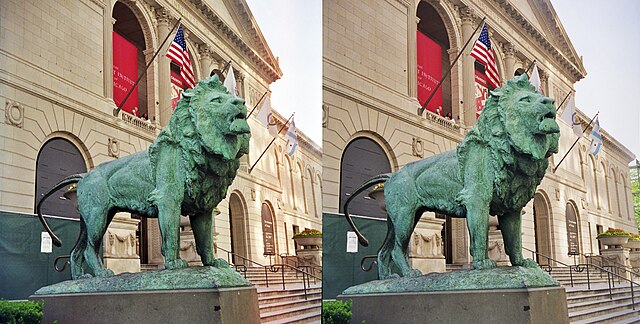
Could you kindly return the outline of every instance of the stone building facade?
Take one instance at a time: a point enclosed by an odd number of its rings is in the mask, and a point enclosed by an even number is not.
[[[479,33],[474,31],[485,16],[502,85],[519,69],[525,70],[535,61],[540,72],[543,91],[559,104],[579,80],[587,74],[580,57],[573,47],[549,0],[387,0],[374,3],[338,0],[324,2],[323,105],[323,212],[341,213],[343,203],[353,190],[372,175],[397,170],[409,162],[454,149],[475,122],[477,114],[476,102],[480,98],[477,75],[482,69],[469,54]],[[603,129],[604,145],[597,157],[589,152],[588,130],[556,171],[555,166],[577,138],[566,123],[559,121],[561,128],[559,153],[551,157],[549,169],[533,200],[523,210],[523,244],[525,248],[567,263],[574,261],[574,254],[600,254],[596,234],[612,226],[636,233],[628,171],[628,164],[636,157]],[[410,244],[413,266],[426,271],[444,271],[445,264],[466,265],[471,261],[468,251],[468,236],[465,220],[426,212],[418,225]],[[443,76],[462,49],[462,54],[442,83],[442,115],[428,111],[419,116],[416,111],[425,100],[418,101],[419,74],[417,47],[421,33],[438,45]],[[491,216],[490,257],[508,264],[496,218]],[[375,203],[363,198],[354,200],[351,213],[384,218]],[[585,128],[592,117],[578,112],[582,124]],[[531,252],[523,251],[526,257],[532,257]],[[452,119],[443,117],[450,112]]]
[[[0,96],[4,118],[0,126],[0,209],[32,215],[41,192],[66,175],[90,170],[97,165],[147,148],[171,116],[172,93],[171,72],[176,69],[164,54],[173,36],[169,33],[180,17],[197,81],[222,70],[231,61],[240,97],[245,98],[248,110],[253,108],[272,83],[282,76],[278,61],[270,49],[245,1],[211,0],[160,1],[98,0],[26,2],[9,0],[0,2]],[[252,131],[249,154],[243,158],[239,173],[214,217],[218,256],[226,258],[225,250],[262,263],[275,262],[280,254],[295,254],[293,234],[306,228],[320,229],[321,149],[305,135],[298,131],[299,148],[291,158],[283,149],[285,139],[279,137],[252,171],[248,172],[272,138],[255,117],[257,109],[249,120]],[[140,220],[126,213],[119,213],[105,236],[105,264],[117,271],[130,271],[140,267],[140,262],[151,267],[163,266],[157,220]],[[136,48],[139,73],[149,63],[149,68],[138,87],[137,115],[147,114],[148,121],[121,110],[115,116],[113,46],[116,32]],[[186,259],[197,262],[187,218],[183,218],[181,248]],[[169,40],[154,60],[153,55],[169,34]],[[276,113],[276,119],[280,126],[287,120]],[[60,212],[62,217],[75,213],[72,206],[69,212]],[[269,247],[270,256],[264,255],[266,243]],[[61,205],[72,205],[50,198]]]

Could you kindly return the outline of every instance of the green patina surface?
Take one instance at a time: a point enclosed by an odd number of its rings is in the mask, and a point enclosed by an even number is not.
[[[195,239],[197,253],[205,266],[223,266],[213,254],[213,210],[226,195],[229,186],[235,177],[240,164],[240,158],[249,151],[250,128],[246,120],[247,110],[243,100],[228,92],[216,75],[199,82],[193,89],[185,90],[167,125],[148,149],[119,159],[101,164],[86,174],[71,176],[63,180],[44,196],[37,208],[40,218],[56,245],[60,246],[61,242],[53,234],[39,212],[42,201],[59,188],[77,183],[77,198],[80,215],[80,236],[71,253],[71,264],[72,278],[77,279],[92,276],[103,277],[113,275],[112,271],[104,268],[99,252],[106,229],[116,212],[131,212],[145,217],[158,218],[162,241],[161,250],[165,260],[165,269],[178,269],[187,267],[187,262],[179,258],[180,215],[189,215]]]
[[[347,295],[358,294],[403,292],[453,291],[458,290],[514,289],[519,288],[531,288],[555,286],[561,285],[548,274],[539,268],[528,268],[516,266],[517,267],[502,267],[486,270],[477,270],[459,271],[444,273],[433,273],[418,277],[406,277],[373,281],[348,288],[342,293]]]
[[[422,214],[426,211],[466,218],[470,237],[470,250],[475,270],[496,268],[496,262],[488,258],[488,237],[489,215],[497,215],[504,242],[505,250],[512,265],[536,268],[537,264],[532,259],[524,259],[522,255],[521,220],[522,209],[533,197],[549,165],[548,158],[558,151],[559,127],[555,120],[556,108],[552,99],[537,92],[524,74],[507,82],[503,87],[492,91],[478,120],[455,150],[436,155],[408,164],[395,173],[380,175],[366,182],[349,197],[344,207],[345,216],[358,236],[361,243],[366,246],[367,241],[354,226],[348,214],[348,203],[361,192],[374,185],[384,183],[384,197],[389,220],[387,235],[378,253],[378,268],[379,278],[384,279],[399,276],[391,271],[392,261],[400,270],[400,276],[416,277],[421,275],[420,271],[411,268],[408,256],[408,248],[411,235]]]
[[[125,273],[109,277],[99,277],[70,280],[44,287],[35,292],[35,295],[42,295],[76,293],[111,292],[130,291],[168,290],[191,289],[204,289],[246,286],[251,286],[250,282],[244,278],[236,271],[229,267],[217,267],[206,266],[202,267],[194,267],[172,270],[160,270],[137,273]]]

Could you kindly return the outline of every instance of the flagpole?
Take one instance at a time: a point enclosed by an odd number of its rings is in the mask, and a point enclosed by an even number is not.
[[[531,70],[533,66],[536,62],[537,60],[534,59],[533,61],[528,67],[525,71],[525,74],[529,75],[528,74],[530,70]]]
[[[149,62],[134,84],[129,90],[127,94],[117,108],[113,110],[113,115],[117,117],[123,106],[144,75],[146,75],[148,69],[167,41],[172,34],[179,25],[181,21],[180,17],[166,37],[162,43],[158,48]]]
[[[417,113],[421,116],[429,102],[431,101],[435,94],[442,84],[445,78],[448,77],[452,69],[455,65],[467,46],[474,37],[476,33],[484,23],[487,17],[484,17],[480,23],[476,28],[467,41],[454,60],[450,67],[445,74],[438,83],[435,89],[431,93],[429,97],[422,106],[418,109]]]
[[[259,100],[255,105],[254,107],[248,115],[247,113],[246,119],[248,119],[258,106],[261,102],[268,92],[269,91],[265,92]]]
[[[555,166],[553,170],[554,174],[555,172],[560,165],[568,155],[569,153],[577,143],[582,137],[582,136],[579,136],[567,152],[556,166]],[[583,130],[581,135],[586,131],[595,119],[599,114],[599,111],[598,111],[595,116],[591,119],[588,125]]]
[[[222,71],[221,72],[222,76],[223,74],[224,76],[225,70],[226,72],[232,62],[230,59],[225,66],[224,66]]]
[[[280,133],[286,126],[293,117],[294,117],[295,113],[295,111],[284,124],[278,131],[278,132],[266,148],[254,163],[250,168],[249,167],[248,173],[252,173],[251,172],[258,162],[263,156],[278,137],[277,137]]]
[[[563,100],[558,106],[558,107],[556,111],[560,111],[559,110],[562,106],[564,103],[573,92],[573,90],[570,90]]]

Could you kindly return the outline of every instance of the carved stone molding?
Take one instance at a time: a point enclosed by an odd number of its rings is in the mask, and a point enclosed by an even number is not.
[[[156,8],[156,10],[154,10],[155,17],[158,23],[164,23],[168,24],[172,19],[173,18],[167,9],[160,7],[162,8]]]
[[[424,144],[422,139],[417,137],[413,137],[412,150],[413,155],[418,157],[423,158],[424,156]]]
[[[561,196],[560,189],[556,188],[555,191],[555,196],[557,201],[560,201]]]
[[[329,106],[325,104],[323,104],[322,107],[322,126],[323,128],[327,128],[328,124],[329,108]]]
[[[257,195],[256,190],[252,188],[250,194],[251,199],[252,201],[256,201]]]
[[[202,43],[198,45],[197,49],[199,54],[201,58],[208,58],[212,60],[214,59],[214,53],[211,49],[207,44],[202,44]]]
[[[516,54],[515,47],[510,43],[504,43],[502,47],[502,48],[505,58],[510,57],[515,57],[515,52]]]
[[[459,10],[459,14],[461,19],[463,23],[473,23],[473,22],[476,17],[476,16],[471,8],[466,6],[464,7],[460,7]]]
[[[17,126],[15,127],[22,128],[24,125],[24,107],[17,102],[8,100],[6,103],[5,112],[5,122],[10,125]]]
[[[111,138],[109,138],[108,141],[108,155],[112,157],[119,158],[120,153],[119,142],[118,140]]]
[[[283,209],[284,205],[284,203],[282,199],[281,198],[277,198],[276,200],[276,204],[278,208],[279,209]]]

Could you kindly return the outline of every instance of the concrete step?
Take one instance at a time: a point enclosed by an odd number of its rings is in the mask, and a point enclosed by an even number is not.
[[[312,313],[321,313],[321,303],[319,302],[316,304],[310,304],[291,306],[285,309],[263,312],[262,311],[260,315],[262,323],[279,320],[285,320],[289,321],[291,317]]]
[[[277,324],[292,323],[301,324],[314,323],[321,324],[321,310],[315,310],[309,312],[294,316],[289,317],[282,319],[262,321],[263,324]]]
[[[585,302],[609,300],[610,297],[614,298],[625,297],[630,298],[630,291],[621,289],[619,290],[612,290],[611,295],[608,290],[603,292],[587,294],[577,294],[567,295],[568,306],[571,307],[571,305]],[[634,296],[637,301],[640,301],[640,296]]]
[[[617,296],[610,299],[608,296],[599,299],[579,302],[568,304],[568,312],[573,313],[584,310],[590,310],[599,307],[612,306],[627,305],[631,305],[631,297],[627,295],[620,295],[622,296]],[[635,301],[638,303],[639,302],[636,297]]]
[[[638,310],[640,303],[636,303],[636,311],[628,312],[632,307],[630,300],[629,302],[625,303],[601,306],[589,307],[591,308],[575,311],[569,310],[569,318],[571,322],[586,321],[586,323],[594,323],[599,321],[592,321],[596,318],[607,321],[611,321],[618,318],[622,319],[626,319],[629,314],[635,314],[635,316],[640,316],[640,310]]]
[[[618,310],[613,312],[609,312],[598,315],[580,319],[574,319],[570,314],[570,323],[575,324],[602,323],[640,323],[640,306],[636,304],[636,311],[630,308]]]
[[[293,307],[303,306],[307,305],[317,307],[321,304],[321,296],[317,296],[313,297],[307,296],[306,301],[303,296],[295,299],[285,300],[275,299],[271,299],[269,303],[259,304],[260,313],[267,313],[275,311],[284,310],[289,309]]]
[[[293,300],[304,300],[305,294],[303,290],[296,290],[294,291],[281,291],[275,294],[258,294],[258,300],[260,305],[278,302]],[[321,290],[312,290],[314,291],[307,290],[306,298],[313,298],[321,296]]]

